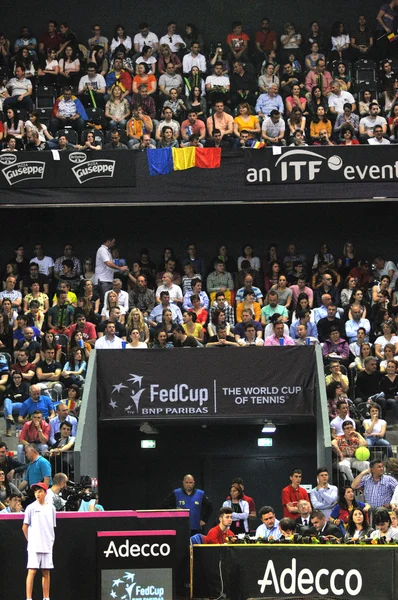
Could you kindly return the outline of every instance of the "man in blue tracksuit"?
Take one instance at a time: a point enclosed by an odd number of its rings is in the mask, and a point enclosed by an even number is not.
[[[204,532],[202,528],[206,525],[212,512],[212,504],[203,491],[195,487],[195,482],[194,477],[190,474],[186,474],[183,479],[181,488],[176,489],[163,500],[162,508],[177,509],[190,509],[190,519],[191,535]]]

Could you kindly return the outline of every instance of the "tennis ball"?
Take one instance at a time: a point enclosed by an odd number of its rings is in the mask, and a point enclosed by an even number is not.
[[[368,460],[370,456],[370,452],[368,448],[366,447],[359,447],[356,451],[355,453],[355,457],[360,461],[364,461]]]

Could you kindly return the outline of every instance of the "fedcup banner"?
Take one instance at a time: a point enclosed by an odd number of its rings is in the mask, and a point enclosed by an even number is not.
[[[315,350],[313,346],[291,347],[291,346],[278,347],[228,348],[182,348],[170,349],[164,352],[155,349],[135,352],[133,361],[130,353],[123,350],[97,350],[97,384],[100,409],[99,420],[192,420],[237,418],[241,419],[272,416],[313,416],[315,404]]]

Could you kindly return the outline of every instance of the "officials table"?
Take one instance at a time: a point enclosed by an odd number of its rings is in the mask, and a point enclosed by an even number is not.
[[[249,544],[245,545],[196,545],[191,548],[191,598],[217,598],[226,597],[232,600],[256,600],[262,598],[278,598],[300,600],[306,598],[346,600],[356,598],[363,600],[393,600],[398,597],[398,545],[377,546],[341,545]]]

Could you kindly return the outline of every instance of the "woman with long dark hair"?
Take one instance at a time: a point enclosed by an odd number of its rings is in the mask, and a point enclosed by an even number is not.
[[[341,21],[336,21],[333,25],[331,31],[331,42],[332,48],[330,54],[330,60],[335,60],[337,59],[341,61],[349,59],[348,53],[350,45],[350,38],[348,33],[346,33],[344,25]]]
[[[5,470],[2,468],[0,468],[0,509],[3,510],[6,508],[5,502],[11,494],[16,494],[20,496],[22,495],[18,489],[13,483],[8,481]]]
[[[200,52],[203,52],[204,45],[204,41],[202,36],[199,31],[196,25],[192,23],[187,23],[185,26],[185,31],[182,37],[186,46],[186,51],[189,52],[191,51],[191,47],[194,42],[198,43],[200,47]]]
[[[185,92],[186,96],[189,96],[193,90],[194,87],[199,87],[201,96],[205,96],[205,83],[202,77],[199,69],[197,66],[193,66],[188,77],[184,77],[185,85]]]
[[[75,49],[71,46],[67,46],[64,51],[64,57],[59,60],[59,74],[58,81],[61,86],[70,85],[77,85],[79,81],[81,65]],[[91,62],[96,62],[93,57]]]
[[[361,540],[367,538],[374,531],[372,527],[369,526],[367,512],[357,506],[350,514],[347,527],[347,532],[345,536],[345,540]]]
[[[142,49],[141,55],[136,59],[136,65],[144,63],[146,64],[152,74],[155,75],[156,71],[156,59],[153,55],[153,48],[149,46],[144,45]]]
[[[64,366],[61,376],[60,381],[68,388],[74,384],[80,387],[83,385],[87,368],[87,362],[83,358],[82,348],[74,347],[69,354],[68,360]]]
[[[316,108],[316,113],[312,120],[310,124],[310,137],[312,143],[319,142],[320,138],[320,132],[326,129],[329,139],[332,134],[332,125],[331,121],[327,118],[326,114],[326,110],[322,104],[318,104]]]
[[[338,502],[334,507],[328,520],[340,528],[345,535],[347,529],[350,515],[354,509],[359,508],[367,512],[371,506],[360,501],[356,501],[354,491],[351,486],[348,486],[340,488]]]
[[[325,113],[327,112],[328,108],[328,100],[323,94],[319,86],[314,86],[311,92],[311,98],[307,104],[307,110],[311,118],[314,118],[316,115],[318,106],[323,106]]]
[[[110,53],[113,54],[116,49],[122,44],[127,50],[131,50],[132,46],[132,41],[130,36],[126,35],[126,32],[124,26],[117,24],[115,28],[110,48]]]
[[[193,111],[197,113],[198,118],[204,121],[207,117],[207,105],[205,97],[201,94],[201,90],[198,86],[194,86],[189,94],[188,99],[186,103],[187,108],[187,112]]]
[[[109,62],[107,58],[103,46],[95,46],[92,51],[90,59],[96,64],[97,72],[105,77],[109,69]]]
[[[20,148],[22,143],[22,139],[25,134],[24,122],[20,119],[13,108],[9,107],[6,112],[6,118],[4,124],[4,138],[6,139],[10,136],[15,136]]]
[[[27,132],[31,129],[37,131],[41,142],[45,142],[53,139],[53,137],[48,130],[47,126],[41,123],[40,118],[40,114],[38,110],[33,110],[30,114],[28,119],[25,123],[25,128]]]
[[[57,344],[53,333],[51,331],[47,331],[43,336],[40,350],[41,360],[45,360],[45,353],[47,349],[53,349],[55,353],[54,358],[55,361],[60,362],[62,350],[61,345]]]

